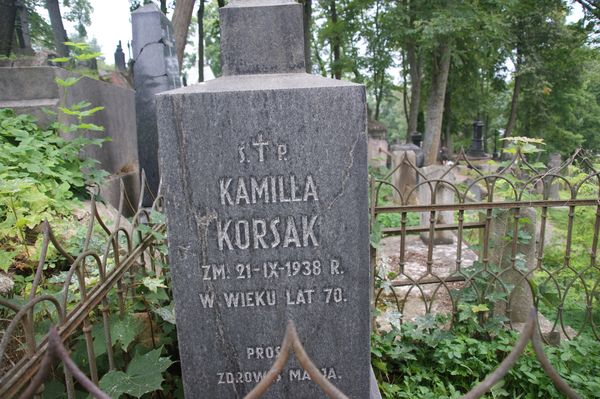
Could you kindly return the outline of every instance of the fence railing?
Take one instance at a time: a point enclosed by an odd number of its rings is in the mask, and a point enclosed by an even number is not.
[[[591,161],[580,152],[558,168],[541,172],[518,152],[512,160],[487,174],[480,170],[488,165],[474,165],[464,158],[433,179],[403,156],[389,175],[371,181],[371,215],[373,243],[379,247],[372,258],[377,277],[374,304],[384,312],[391,307],[397,311],[391,315],[403,321],[409,318],[416,299],[422,306],[412,315],[445,312],[455,316],[462,301],[489,302],[489,313],[505,314],[509,324],[517,324],[515,313],[525,313],[519,338],[511,352],[495,371],[463,397],[478,399],[509,372],[531,341],[537,359],[558,390],[570,398],[580,397],[565,382],[551,365],[543,350],[543,340],[549,341],[554,331],[570,339],[585,332],[599,338],[596,324],[600,275],[596,259],[600,222],[600,178]],[[141,208],[142,192],[131,228],[122,227],[121,209],[126,198],[122,189],[121,206],[112,226],[100,217],[93,197],[90,206],[91,217],[81,254],[69,254],[56,239],[49,224],[44,225],[44,245],[28,300],[22,304],[0,298],[0,307],[13,314],[0,342],[0,367],[5,371],[0,378],[0,397],[40,395],[55,361],[62,362],[68,398],[74,397],[75,384],[99,399],[109,397],[97,388],[99,378],[91,332],[93,323],[102,323],[110,370],[115,369],[110,332],[110,308],[123,313],[136,285],[134,270],[157,269],[154,260],[164,256],[155,248],[164,244],[157,239],[165,228],[162,220],[153,220],[153,212]],[[291,352],[317,385],[331,398],[346,398],[343,393],[322,376],[304,349],[291,321],[281,346],[281,354],[261,381],[246,398],[262,398],[286,365]],[[57,297],[38,293],[47,249],[51,245],[68,260],[69,266],[61,293]],[[88,371],[81,371],[69,355],[69,342],[76,334],[83,336],[86,344]],[[41,321],[33,310],[44,302],[55,310],[47,313],[55,327],[39,340],[35,338],[35,324]],[[415,184],[401,190],[392,180],[399,167],[415,175]],[[569,300],[579,298],[580,322],[573,327],[568,322]],[[590,235],[586,262],[582,261],[577,230],[582,227]],[[93,249],[91,243],[98,226],[104,236],[102,250]],[[549,259],[545,250],[549,244],[563,243],[562,252]],[[91,270],[96,270],[100,280],[90,288],[85,281]],[[549,198],[558,181],[561,185],[558,199]],[[445,244],[444,238],[435,234],[451,233],[451,244]],[[436,308],[435,300],[447,301],[448,308]],[[162,202],[160,195],[152,208],[160,211]],[[593,223],[591,227],[577,224],[583,218]],[[19,356],[13,360],[8,354],[10,347]],[[470,291],[473,295],[467,298],[457,294]],[[422,241],[410,240],[416,234],[422,235]],[[533,267],[527,264],[527,259],[535,261]],[[421,253],[411,253],[418,246]],[[412,196],[422,196],[414,202]]]
[[[558,167],[543,170],[528,161],[518,150],[509,161],[494,163],[485,162],[473,163],[462,152],[454,165],[417,168],[406,154],[397,154],[392,171],[371,181],[371,221],[377,247],[372,256],[372,266],[377,277],[374,305],[384,310],[393,308],[399,322],[429,313],[457,314],[461,303],[466,301],[490,304],[489,314],[504,315],[512,325],[525,323],[529,308],[535,305],[540,311],[540,327],[546,342],[558,334],[565,338],[573,338],[586,330],[599,340],[598,323],[600,319],[600,268],[597,262],[598,241],[600,230],[600,175],[591,159],[581,150]]]
[[[134,270],[151,270],[156,273],[156,259],[165,256],[154,248],[162,243],[155,241],[165,229],[164,221],[157,222],[152,220],[155,211],[161,211],[162,201],[160,195],[155,198],[152,209],[142,209],[141,202],[147,189],[143,173],[141,191],[136,207],[127,196],[122,183],[119,207],[111,222],[103,219],[98,211],[95,195],[91,194],[90,209],[90,218],[83,244],[78,254],[70,254],[58,240],[48,222],[42,224],[43,240],[39,262],[36,269],[28,298],[22,303],[0,297],[0,309],[5,313],[13,313],[0,341],[0,367],[3,372],[0,378],[0,397],[12,397],[28,385],[39,370],[47,372],[48,363],[43,364],[43,359],[48,352],[54,350],[57,342],[69,342],[70,338],[80,331],[84,338],[91,381],[97,385],[99,378],[92,334],[93,321],[103,324],[105,344],[110,370],[115,369],[110,323],[111,304],[122,317],[132,295]],[[69,266],[64,279],[62,290],[56,295],[43,294],[39,292],[50,245],[66,259]],[[53,342],[50,334],[36,340],[36,331],[48,321],[55,326]],[[138,209],[129,228],[124,226],[123,207],[127,200],[131,209]],[[72,369],[65,368],[65,384],[69,398],[75,397]],[[97,276],[97,282],[91,286],[87,279],[91,275]],[[36,313],[36,308],[45,305],[51,310]],[[30,393],[42,394],[43,388]],[[115,297],[117,304],[110,303]]]

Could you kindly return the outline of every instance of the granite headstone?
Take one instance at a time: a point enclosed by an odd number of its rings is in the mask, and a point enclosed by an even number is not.
[[[277,357],[288,320],[293,320],[309,357],[333,384],[351,398],[370,398],[370,278],[368,232],[366,102],[364,86],[304,73],[302,5],[290,0],[233,1],[220,10],[223,77],[156,96],[160,144],[159,153],[166,202],[168,235],[180,353],[185,395],[190,398],[241,398],[262,379]],[[316,398],[325,397],[292,355],[283,372],[267,393],[266,398]]]
[[[181,83],[173,33],[173,29],[171,23],[153,2],[132,12],[132,16],[133,76],[134,86],[136,93],[136,117],[138,137],[138,154],[140,169],[145,171],[148,185],[153,194],[157,192],[160,179],[158,164],[158,136],[156,122],[156,111],[155,94],[181,87]],[[144,200],[144,205],[149,206],[152,202],[151,196],[147,196]]]

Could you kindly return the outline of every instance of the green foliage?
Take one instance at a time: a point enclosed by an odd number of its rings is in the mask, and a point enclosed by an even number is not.
[[[372,335],[372,363],[383,398],[432,398],[458,398],[470,390],[497,368],[500,363],[510,352],[517,339],[517,332],[500,329],[489,340],[481,338],[481,331],[473,315],[466,315],[449,330],[444,330],[447,319],[427,317],[414,323],[406,323],[399,328],[393,327],[390,331]],[[600,343],[587,337],[565,342],[558,347],[546,347],[545,350],[551,362],[567,382],[585,398],[600,397]],[[484,398],[562,398],[536,359],[532,350],[529,346],[518,362],[501,381]]]
[[[93,51],[90,44],[83,42],[69,42],[64,43],[70,50],[68,57],[62,57],[54,58],[50,61],[61,64],[67,69],[78,72],[82,76],[76,77],[70,77],[64,80],[57,78],[56,83],[63,87],[70,87],[77,83],[83,76],[86,76],[94,79],[98,79],[98,72],[85,64],[88,61],[102,56],[101,51]]]
[[[94,171],[96,161],[89,159],[81,160],[79,155],[84,146],[91,144],[100,144],[99,140],[91,140],[81,136],[68,140],[61,138],[54,129],[41,129],[32,117],[25,115],[16,115],[11,109],[1,109],[0,114],[0,269],[7,270],[16,256],[22,252],[28,255],[33,251],[28,246],[34,244],[36,240],[26,237],[46,219],[51,220],[60,215],[69,213],[76,204],[75,193],[82,193],[89,176],[83,170],[89,170],[96,177],[101,176]],[[78,129],[76,124],[71,130]]]
[[[118,398],[125,394],[138,398],[147,393],[162,389],[161,385],[164,381],[162,373],[168,369],[173,362],[168,357],[161,357],[162,346],[143,355],[139,355],[133,358],[127,367],[126,372],[118,371],[111,371],[103,376],[99,383],[100,388],[106,393],[113,398]]]

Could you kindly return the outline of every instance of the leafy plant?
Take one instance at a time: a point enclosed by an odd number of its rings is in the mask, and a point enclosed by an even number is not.
[[[58,215],[68,214],[76,204],[76,194],[82,192],[90,177],[83,170],[92,172],[94,179],[101,175],[95,171],[96,160],[88,159],[82,160],[79,155],[84,146],[91,144],[100,144],[103,140],[91,140],[81,136],[66,140],[59,136],[55,129],[43,129],[38,126],[33,117],[26,115],[16,115],[11,109],[0,109],[0,269],[6,271],[17,257],[28,258],[35,250],[36,235],[35,231],[41,222],[46,219],[51,220]]]
[[[470,390],[494,370],[513,348],[517,338],[517,332],[504,329],[497,330],[492,340],[480,339],[480,328],[473,315],[467,314],[460,317],[450,331],[443,329],[447,320],[441,317],[422,318],[415,323],[405,323],[400,328],[392,327],[391,331],[372,335],[372,363],[383,398],[458,398]],[[565,341],[558,347],[546,347],[546,352],[551,362],[567,382],[584,397],[600,397],[600,343],[590,338],[581,338],[574,341]],[[484,398],[562,398],[534,356],[533,350],[529,347],[500,383],[495,385]]]

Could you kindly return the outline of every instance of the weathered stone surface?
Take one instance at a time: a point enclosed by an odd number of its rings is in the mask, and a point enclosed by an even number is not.
[[[369,398],[369,275],[367,206],[366,113],[364,87],[302,74],[273,76],[227,77],[158,96],[161,170],[164,179],[179,338],[186,397],[240,397],[257,383],[253,372],[267,371],[275,358],[257,358],[257,352],[280,346],[287,319],[293,319],[308,353],[319,368],[325,368],[332,382],[353,398]],[[297,363],[293,362],[270,391],[268,397],[306,398],[323,396],[314,385],[304,381]],[[249,382],[236,384],[238,372],[250,373]]]
[[[156,194],[160,180],[158,164],[158,136],[156,124],[156,113],[155,94],[180,87],[181,83],[173,33],[173,29],[171,23],[153,2],[135,10],[132,14],[132,26],[133,70],[135,93],[135,103],[137,127],[137,141],[140,170],[144,169],[149,187]],[[151,196],[145,196],[144,205],[149,206],[152,201]]]
[[[548,199],[553,200],[560,200],[560,186],[561,180],[553,176],[549,176],[545,184],[547,187],[549,184],[548,191]],[[562,158],[560,153],[553,153],[549,155],[548,167],[553,175],[560,175],[560,168],[562,164]]]
[[[383,168],[387,166],[388,152],[388,144],[387,140],[370,137],[368,139],[368,161],[370,166],[377,168]]]
[[[250,391],[270,368],[278,354],[287,322],[292,319],[310,358],[331,382],[352,398],[370,398],[370,277],[368,236],[366,102],[364,86],[307,75],[295,63],[297,52],[303,49],[302,39],[288,37],[289,47],[278,37],[264,36],[263,32],[301,35],[302,19],[301,6],[289,0],[233,1],[221,11],[223,67],[231,75],[157,96],[160,162],[164,186],[178,336],[185,395],[191,398],[240,398]],[[310,398],[325,397],[292,356],[278,381],[269,389],[266,398]],[[238,44],[247,43],[262,54],[249,55]],[[254,43],[244,36],[255,36],[266,43]],[[279,72],[275,74],[249,75],[253,72]]]
[[[267,74],[293,72],[301,73],[305,71],[305,65],[303,35],[303,14],[302,5],[292,0],[254,0],[250,1],[238,0],[220,9],[221,25],[225,27],[221,32],[221,40],[222,50],[221,54],[223,75]]]
[[[104,109],[85,119],[85,122],[103,126],[103,132],[89,131],[84,134],[90,138],[105,138],[110,137],[110,141],[104,142],[102,146],[90,145],[83,150],[82,156],[99,160],[99,167],[116,176],[125,172],[137,171],[138,167],[134,93],[131,89],[119,87],[100,81],[78,75],[60,68],[52,67],[15,67],[13,68],[0,68],[0,108],[12,108],[18,114],[29,114],[37,118],[40,125],[46,127],[57,119],[43,111],[43,107],[56,112],[59,104],[69,105],[88,100],[93,106],[103,106]],[[66,90],[55,82],[56,78],[65,79],[72,76],[81,78],[77,83]],[[75,118],[59,113],[60,122],[67,124],[75,122]],[[138,183],[126,188],[137,198]],[[63,136],[68,139],[80,135],[80,131]],[[131,181],[136,181],[140,177],[136,177]],[[112,205],[118,206],[118,201]]]
[[[402,146],[392,145],[392,170],[394,171],[392,175],[392,183],[397,190],[393,191],[394,202],[398,204],[413,205],[417,203],[418,192],[415,188],[417,184],[416,159],[415,152],[404,149]]]
[[[499,291],[507,294],[507,300],[510,299],[510,321],[515,322],[526,322],[530,311],[533,306],[533,296],[528,281],[527,273],[536,267],[536,234],[536,213],[534,208],[521,208],[519,214],[518,229],[521,233],[521,237],[518,241],[515,253],[513,255],[513,242],[512,237],[516,221],[514,211],[502,210],[496,211],[490,225],[490,238],[488,243],[483,245],[489,245],[489,264],[498,267],[502,270],[498,278],[501,282],[514,288],[507,292],[500,282],[496,286]],[[505,302],[496,303],[495,311],[500,314],[507,313],[508,307]]]
[[[420,182],[418,187],[419,195],[419,203],[422,205],[433,204],[453,204],[456,200],[456,196],[450,185],[456,181],[455,175],[451,172],[448,173],[449,166],[437,165],[432,165],[421,168],[421,172],[430,183],[424,183]],[[455,237],[451,231],[436,231],[434,234],[433,244],[453,244]],[[439,211],[435,213],[435,221],[436,225],[454,223],[454,215],[453,211]],[[430,227],[431,212],[422,212],[420,216],[421,227]],[[420,234],[422,240],[427,244],[430,239],[430,232],[424,232]]]

